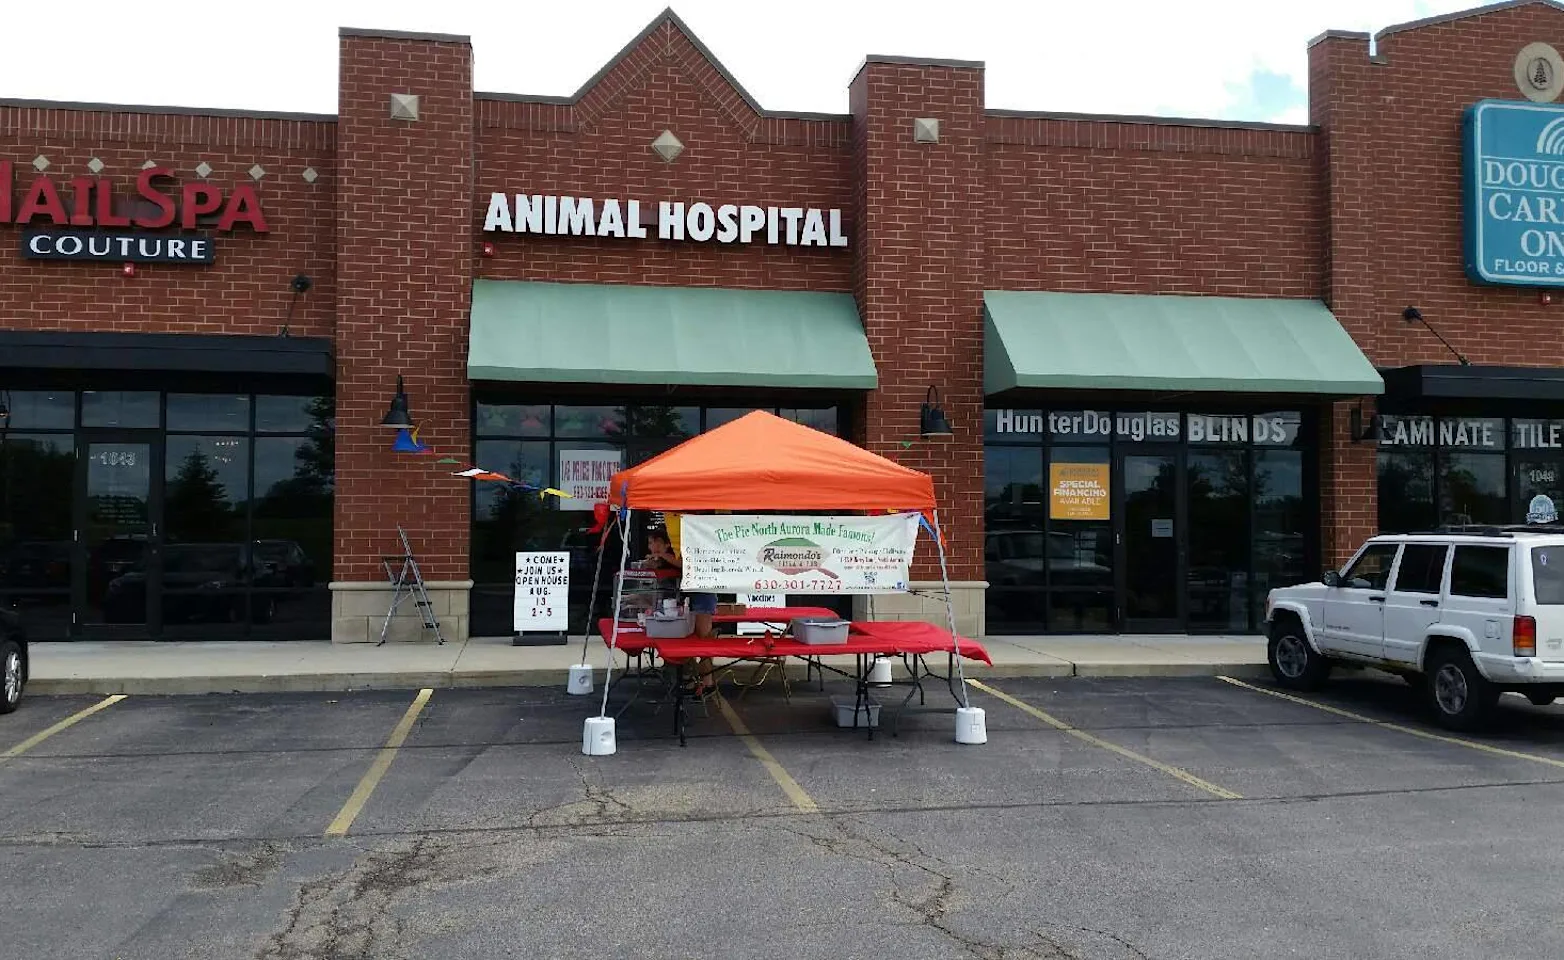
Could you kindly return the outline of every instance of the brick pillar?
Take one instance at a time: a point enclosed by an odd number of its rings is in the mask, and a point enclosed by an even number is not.
[[[1327,305],[1372,361],[1381,357],[1379,336],[1387,317],[1400,313],[1384,300],[1382,261],[1375,230],[1375,169],[1368,147],[1382,134],[1369,109],[1364,91],[1372,88],[1379,64],[1370,57],[1368,34],[1333,32],[1322,35],[1309,48],[1310,122],[1320,129],[1320,172],[1327,209]],[[1353,442],[1349,427],[1350,411],[1357,401],[1325,407],[1321,434],[1320,481],[1323,561],[1332,566],[1344,561],[1378,526],[1376,450],[1373,445]],[[1363,398],[1366,416],[1373,410],[1372,398]]]
[[[468,624],[470,483],[450,476],[451,467],[434,465],[433,458],[391,452],[393,433],[380,425],[401,373],[421,440],[440,453],[465,458],[470,448],[469,394],[465,368],[472,268],[471,248],[474,142],[471,47],[467,37],[344,30],[340,40],[337,218],[337,490],[335,504],[336,577],[333,588],[333,639],[350,642],[377,639],[390,597],[379,563],[380,555],[400,553],[395,529],[404,527],[420,563],[447,640],[466,638]],[[406,616],[392,626],[396,639],[417,639],[424,635],[409,603]],[[416,118],[393,116],[393,94],[416,95]]]
[[[982,295],[985,188],[983,160],[983,71],[981,63],[869,58],[851,85],[857,198],[855,292],[879,376],[879,388],[866,397],[860,434],[868,449],[933,475],[955,595],[958,630],[981,636],[984,628],[982,389]],[[955,437],[942,440],[921,440],[919,412],[929,386],[938,387]],[[876,614],[944,622],[944,605],[911,598],[897,606],[878,599]],[[932,550],[921,550],[912,576],[922,587],[939,581],[939,570]],[[915,142],[914,127],[918,118],[938,120],[938,142]]]

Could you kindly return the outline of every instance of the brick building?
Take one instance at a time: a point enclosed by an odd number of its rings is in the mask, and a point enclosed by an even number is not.
[[[0,591],[23,611],[34,637],[374,637],[387,605],[379,562],[407,529],[450,635],[509,633],[514,551],[571,550],[577,619],[592,575],[589,498],[562,502],[452,477],[454,460],[551,486],[641,460],[751,409],[772,409],[935,475],[962,627],[973,632],[1249,631],[1269,586],[1309,577],[1377,528],[1518,521],[1564,495],[1564,348],[1547,304],[1564,264],[1564,135],[1551,137],[1563,75],[1564,6],[1525,0],[1362,34],[1325,33],[1310,44],[1310,126],[987,110],[982,63],[869,56],[849,83],[846,114],[780,114],[760,106],[672,13],[663,14],[570,98],[474,92],[466,37],[342,30],[338,114],[326,116],[66,103],[0,101],[0,224],[16,252],[0,261]],[[382,419],[400,378],[427,456],[396,452]],[[946,414],[951,436],[921,435],[926,403]],[[922,616],[914,596],[879,614]]]

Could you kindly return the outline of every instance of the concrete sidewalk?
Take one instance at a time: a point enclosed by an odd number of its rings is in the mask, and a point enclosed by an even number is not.
[[[580,638],[565,646],[515,647],[506,639],[480,639],[444,644],[336,644],[319,642],[70,642],[32,644],[30,694],[130,694],[143,695],[512,686],[564,686],[569,665],[581,661]],[[1260,675],[1265,669],[1265,642],[1259,636],[1136,636],[1071,636],[987,638],[984,643],[995,663],[992,667],[968,661],[964,670],[971,677],[1004,677]],[[586,648],[600,683],[607,651],[595,638]]]

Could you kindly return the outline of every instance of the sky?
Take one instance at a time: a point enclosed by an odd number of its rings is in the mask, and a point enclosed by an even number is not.
[[[887,54],[986,61],[986,100],[989,108],[1191,117],[1306,123],[1306,43],[1325,29],[1366,31],[1475,6],[1477,0],[1010,0],[785,0],[673,0],[673,9],[763,107],[781,110],[847,113],[847,84],[866,54]],[[111,0],[72,0],[67,30],[55,5],[8,0],[4,21],[12,42],[0,62],[0,97],[331,113],[335,111],[337,28],[343,26],[470,35],[478,91],[570,96],[670,3],[665,0],[424,0],[277,0],[163,5],[150,17],[147,4]]]

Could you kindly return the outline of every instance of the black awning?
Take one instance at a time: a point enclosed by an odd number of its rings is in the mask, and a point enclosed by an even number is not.
[[[1391,403],[1426,400],[1499,400],[1564,401],[1564,367],[1513,367],[1462,365],[1417,365],[1379,370],[1385,384],[1384,402]]]
[[[333,378],[335,367],[331,340],[325,338],[236,335],[149,334],[92,332],[0,331],[0,368],[46,371],[122,371],[171,373],[250,374]]]

